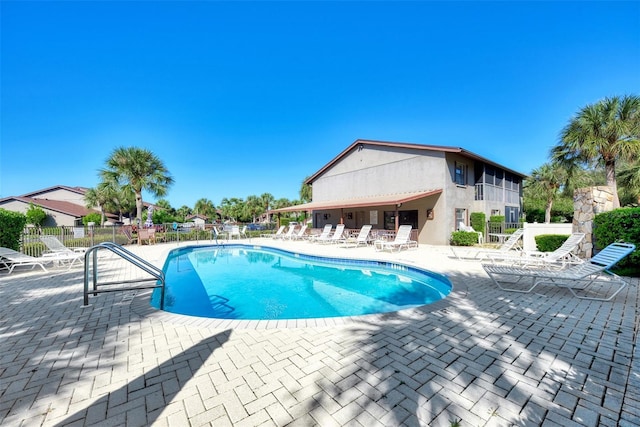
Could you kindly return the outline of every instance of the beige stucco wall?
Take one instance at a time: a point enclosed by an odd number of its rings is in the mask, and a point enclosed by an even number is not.
[[[41,208],[46,212],[47,216],[45,220],[44,226],[75,226],[75,217],[44,208]],[[25,214],[29,208],[29,204],[20,201],[12,200],[0,205],[1,208],[11,211],[18,212]]]
[[[81,206],[85,206],[84,196],[75,192],[72,192],[65,189],[55,189],[45,193],[39,194],[34,198],[53,200],[64,201],[76,204]]]
[[[435,189],[443,182],[445,173],[443,153],[436,153],[432,155],[419,154],[417,150],[400,149],[392,150],[366,146],[363,150],[356,149],[347,155],[339,162],[328,170],[313,183],[313,198],[315,202],[346,199],[388,194],[394,194]]]

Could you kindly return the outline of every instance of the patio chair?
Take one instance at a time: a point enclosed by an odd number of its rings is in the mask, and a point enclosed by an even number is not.
[[[156,243],[155,230],[155,228],[140,228],[138,231],[139,244],[143,244],[146,240],[148,244],[152,244]]]
[[[315,242],[327,239],[329,236],[334,225],[330,224],[326,224],[323,229],[321,233],[321,234],[313,236],[310,237],[309,241],[311,242]]]
[[[603,301],[608,301],[615,297],[628,283],[609,270],[622,259],[635,250],[635,245],[630,243],[612,243],[589,260],[581,264],[575,265],[562,270],[553,270],[519,267],[497,264],[481,264],[489,276],[500,289],[514,292],[529,293],[540,284],[551,284],[568,289],[576,298]],[[586,292],[588,288],[596,284],[609,285],[618,285],[617,289],[608,298],[602,298],[579,295],[576,290]],[[532,283],[528,288],[524,289],[504,286],[501,282],[510,286],[518,284],[521,280],[532,278]],[[511,281],[503,280],[510,277]]]
[[[393,241],[377,240],[374,242],[375,250],[378,251],[383,251],[388,250],[392,251],[396,248],[399,252],[403,248],[417,248],[418,244],[416,241],[410,240],[411,232],[412,228],[411,225],[401,225],[398,229],[395,239]]]
[[[288,228],[286,233],[282,233],[279,235],[274,236],[274,238],[278,239],[278,238],[283,240],[290,239],[293,234],[294,234],[296,227],[295,225],[290,225]]]
[[[357,247],[361,245],[368,245],[371,241],[370,234],[371,228],[372,230],[372,225],[365,225],[361,227],[359,234],[355,237],[352,237],[344,239],[340,242],[344,245],[341,247],[350,248]]]
[[[285,228],[285,226],[283,225],[279,227],[275,234],[261,234],[261,237],[278,238],[281,236]]]
[[[304,224],[297,233],[295,233],[288,238],[291,240],[302,240],[306,238],[306,231],[308,227],[308,225],[306,224]]]
[[[482,232],[476,231],[473,227],[465,225],[463,222],[459,222],[458,230],[460,231],[471,232],[477,233],[478,239],[478,244],[483,244],[484,240]]]
[[[456,258],[460,260],[469,260],[480,261],[489,259],[489,256],[493,255],[498,256],[505,256],[517,254],[522,248],[519,242],[524,233],[524,229],[520,228],[513,232],[498,249],[491,250],[482,248],[473,250],[469,250],[468,248],[459,246],[450,246],[451,251]]]
[[[515,254],[503,253],[489,253],[486,257],[494,263],[509,263],[513,265],[526,266],[541,266],[551,268],[563,268],[568,265],[573,264],[579,264],[584,261],[577,257],[574,252],[580,243],[585,237],[585,233],[572,233],[560,247],[551,252],[527,251],[516,252]]]
[[[86,252],[87,248],[85,247],[70,248],[64,245],[56,236],[48,235],[40,236],[41,242],[45,245],[50,253],[72,253],[79,254]]]
[[[324,238],[320,238],[315,241],[322,244],[331,244],[338,243],[343,239],[343,235],[345,227],[345,224],[338,224],[335,229],[334,233],[328,237]]]
[[[48,272],[44,265],[54,262],[54,257],[35,257],[27,255],[9,248],[0,247],[0,265],[8,270],[8,274],[12,273],[15,267],[20,266],[32,266],[32,269],[37,266],[41,267],[43,271]]]
[[[125,226],[121,228],[121,230],[123,234],[127,239],[127,244],[136,243],[137,243],[137,237],[134,237],[131,228],[127,226]]]
[[[248,238],[247,231],[247,227],[245,224],[239,232],[240,236],[240,237],[244,238]]]

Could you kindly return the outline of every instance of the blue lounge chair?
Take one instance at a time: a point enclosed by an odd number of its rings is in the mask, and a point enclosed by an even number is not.
[[[536,268],[517,267],[497,264],[482,264],[483,268],[498,287],[503,290],[516,292],[529,293],[540,284],[551,284],[568,289],[575,296],[582,299],[608,301],[615,297],[628,283],[609,270],[622,259],[635,250],[635,245],[628,243],[612,243],[592,258],[584,263],[572,266],[562,270],[552,270]],[[617,289],[608,297],[602,298],[579,295],[576,291],[585,291],[590,287],[597,284],[618,285]],[[505,287],[502,283],[516,284],[526,278],[532,278],[532,285],[525,289],[509,287]],[[510,277],[511,281],[503,280]]]

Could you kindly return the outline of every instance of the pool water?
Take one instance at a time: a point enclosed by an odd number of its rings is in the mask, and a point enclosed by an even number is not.
[[[167,258],[164,268],[166,284],[164,310],[175,313],[209,318],[265,320],[335,317],[391,312],[432,303],[446,297],[453,287],[446,277],[429,271],[387,262],[358,260],[346,260],[297,254],[277,249],[244,245],[226,245],[207,247],[188,247],[172,251]],[[151,302],[154,307],[160,307],[160,289],[155,289]]]

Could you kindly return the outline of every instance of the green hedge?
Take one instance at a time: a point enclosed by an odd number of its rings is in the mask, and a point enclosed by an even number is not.
[[[455,246],[472,246],[478,243],[478,234],[475,232],[457,231],[453,231],[451,238],[451,244]]]
[[[470,221],[471,225],[476,231],[484,233],[485,232],[485,228],[486,216],[484,212],[472,212],[470,215]]]
[[[614,242],[624,242],[636,244],[636,250],[616,265],[619,268],[632,268],[636,273],[640,273],[640,241],[640,208],[623,208],[612,211],[599,214],[595,216],[593,231],[595,248],[602,249]]]
[[[3,247],[15,250],[20,250],[20,240],[27,221],[25,214],[10,211],[0,208],[0,247]]]
[[[542,252],[552,252],[559,248],[569,237],[569,235],[547,234],[535,236],[536,245],[538,250]]]

